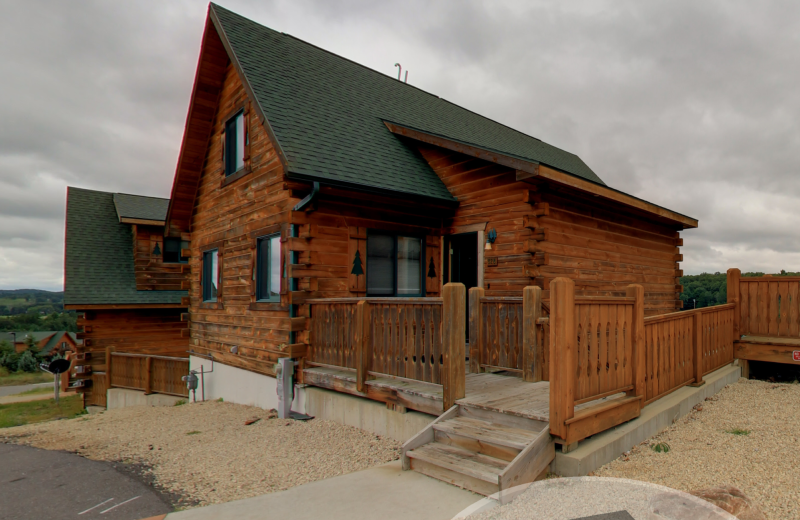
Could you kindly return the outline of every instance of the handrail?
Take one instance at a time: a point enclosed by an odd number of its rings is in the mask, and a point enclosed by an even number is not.
[[[306,304],[346,303],[357,303],[361,301],[365,301],[369,303],[384,304],[422,304],[441,305],[444,300],[440,297],[412,297],[408,298],[402,297],[345,297],[341,298],[324,298],[310,299],[304,300]]]
[[[156,355],[119,352],[111,352],[111,355],[117,357],[127,357],[148,358],[159,359],[177,361],[183,361],[188,362],[190,358],[186,357],[176,357]]]

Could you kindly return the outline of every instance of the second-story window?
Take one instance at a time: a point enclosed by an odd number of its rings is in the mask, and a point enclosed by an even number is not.
[[[225,129],[225,151],[224,155],[225,169],[225,175],[228,176],[237,172],[244,167],[244,160],[246,140],[246,134],[244,124],[245,119],[243,112],[240,111],[226,122]]]
[[[188,263],[188,257],[182,256],[182,251],[189,249],[189,243],[178,238],[174,237],[165,237],[163,244],[163,263]]]
[[[256,284],[256,297],[257,301],[270,301],[274,302],[280,300],[281,264],[280,234],[270,235],[271,236],[260,237],[257,242],[255,282]]]

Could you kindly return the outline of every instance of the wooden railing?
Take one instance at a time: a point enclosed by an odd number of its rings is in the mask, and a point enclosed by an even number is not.
[[[645,336],[646,403],[651,402],[685,385],[702,379],[702,371],[695,370],[696,366],[702,367],[702,362],[698,365],[696,359],[702,359],[701,352],[695,347],[700,344],[695,333],[702,315],[697,312],[679,312],[644,318]]]
[[[305,359],[306,365],[333,366],[356,370],[356,390],[364,393],[367,380],[371,377],[389,376],[443,385],[445,410],[457,399],[464,397],[465,373],[465,292],[463,284],[446,284],[441,298],[344,298],[307,300],[311,310],[309,347]]]
[[[699,320],[701,327],[700,338],[702,346],[702,375],[707,374],[727,364],[731,363],[734,359],[734,339],[738,339],[734,334],[734,320],[736,308],[735,302],[721,305],[699,309],[695,312],[700,314]]]
[[[568,445],[622,423],[639,415],[645,392],[644,292],[642,286],[632,285],[627,288],[627,298],[575,298],[575,282],[567,278],[556,278],[550,284],[550,432]],[[605,401],[600,399],[624,392],[625,396]],[[576,405],[598,401],[593,404],[588,404],[576,413]]]
[[[486,297],[483,288],[470,288],[469,346],[470,360],[470,372],[475,373],[491,370],[499,370],[519,374],[525,381],[538,381],[547,380],[549,369],[548,365],[549,360],[547,307],[543,305],[540,287],[529,287],[524,289],[523,298],[505,297]]]
[[[108,387],[123,388],[143,391],[148,394],[157,393],[179,396],[188,397],[189,393],[186,385],[181,378],[189,373],[189,359],[185,358],[149,355],[108,351],[106,356],[107,364],[106,373],[109,380]]]

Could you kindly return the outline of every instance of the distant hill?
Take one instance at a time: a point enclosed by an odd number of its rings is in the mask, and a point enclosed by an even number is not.
[[[11,316],[23,314],[30,312],[49,314],[56,312],[63,312],[63,291],[56,292],[33,289],[17,289],[13,290],[0,290],[0,316]]]

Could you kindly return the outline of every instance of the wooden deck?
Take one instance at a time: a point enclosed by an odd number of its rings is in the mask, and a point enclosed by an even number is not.
[[[354,370],[330,367],[312,367],[304,370],[304,382],[311,385],[359,396],[438,416],[444,412],[443,407],[442,387],[438,385],[386,376],[378,376],[366,382],[366,391],[362,393],[356,390],[356,375]],[[537,421],[549,422],[549,382],[525,383],[521,378],[493,373],[466,374],[466,397],[456,402],[463,405],[520,417]],[[602,401],[613,399],[625,395],[620,394],[576,406],[576,411]]]

